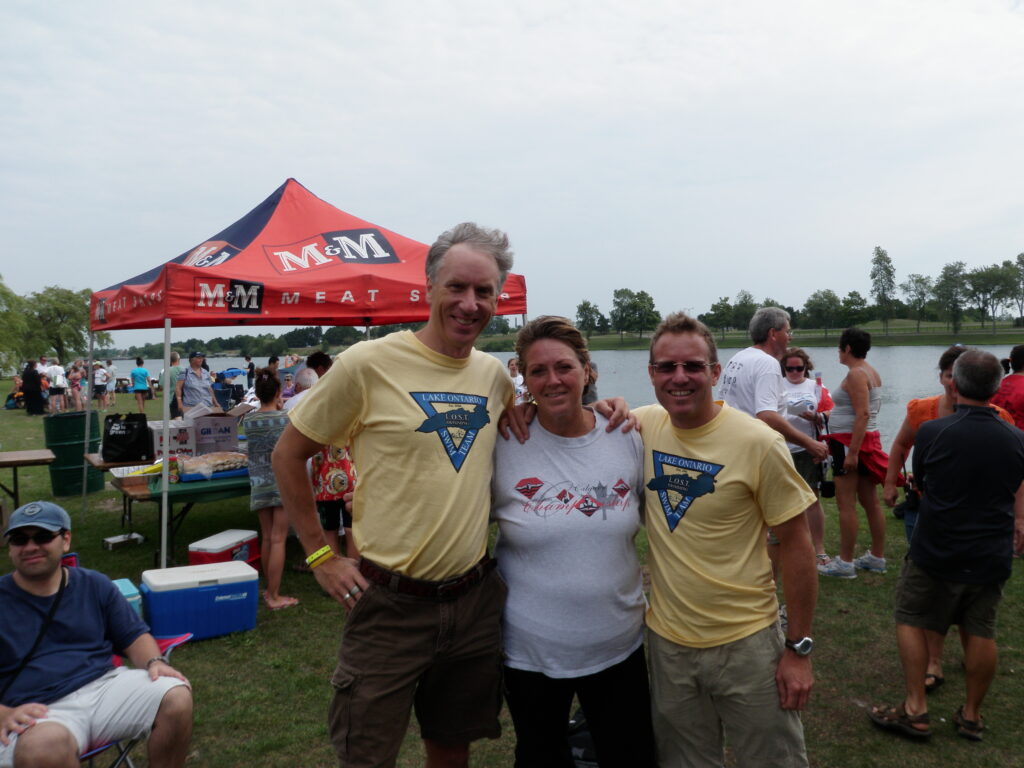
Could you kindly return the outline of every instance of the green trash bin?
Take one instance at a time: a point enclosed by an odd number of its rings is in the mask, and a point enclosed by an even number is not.
[[[69,496],[82,494],[82,470],[85,452],[94,453],[99,451],[99,414],[93,413],[91,417],[88,451],[83,451],[85,431],[85,412],[64,412],[47,415],[43,418],[45,445],[55,454],[55,461],[49,465],[53,496]],[[90,466],[86,479],[86,492],[91,493],[102,490],[104,486],[103,472]]]

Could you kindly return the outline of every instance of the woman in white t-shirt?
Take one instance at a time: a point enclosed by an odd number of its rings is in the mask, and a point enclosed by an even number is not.
[[[642,768],[655,765],[649,691],[642,639],[645,602],[634,538],[642,522],[643,448],[637,433],[606,432],[607,420],[581,405],[590,377],[586,340],[566,318],[542,316],[526,324],[517,335],[516,353],[538,412],[527,442],[497,440],[492,488],[492,517],[500,526],[495,551],[499,572],[510,587],[503,618],[505,694],[517,736],[515,767],[572,765],[566,727],[574,695],[583,707],[601,768]]]
[[[810,376],[813,365],[807,353],[800,348],[788,348],[781,360],[784,382],[783,387],[785,408],[784,417],[798,430],[817,440],[826,414],[833,406],[828,390]],[[787,443],[797,470],[817,497],[822,476],[822,465],[815,462],[803,447],[792,443]],[[830,559],[824,548],[824,515],[820,502],[816,501],[806,514],[819,569],[829,565]]]

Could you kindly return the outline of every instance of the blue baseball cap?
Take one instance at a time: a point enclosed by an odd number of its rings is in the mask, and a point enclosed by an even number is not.
[[[35,501],[21,506],[12,513],[9,523],[4,533],[5,537],[14,530],[23,527],[36,527],[54,532],[71,529],[71,519],[67,512],[61,507],[49,501]]]

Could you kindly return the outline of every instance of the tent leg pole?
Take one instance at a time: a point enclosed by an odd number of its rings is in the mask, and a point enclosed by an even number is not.
[[[88,386],[87,392],[88,394],[85,411],[85,419],[83,445],[81,502],[81,512],[80,521],[84,523],[86,516],[87,502],[88,464],[84,458],[84,454],[88,452],[91,422],[91,411],[93,380],[92,367],[94,352],[94,334],[89,331],[88,360],[85,374]]]
[[[167,385],[167,375],[170,368],[170,353],[171,319],[165,317],[164,328],[164,378],[162,410],[163,422],[163,444],[166,450],[163,458],[161,472],[161,487],[160,538],[160,568],[166,568],[168,557],[167,547],[168,501],[170,445],[169,439],[170,429],[170,398]]]

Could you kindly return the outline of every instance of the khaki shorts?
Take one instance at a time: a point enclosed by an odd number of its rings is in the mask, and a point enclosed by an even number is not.
[[[146,670],[117,667],[48,706],[48,715],[36,722],[53,722],[64,726],[76,740],[80,753],[109,742],[146,736],[150,731],[165,694],[174,687],[187,684],[177,678],[159,677],[153,682]],[[8,747],[0,744],[0,768],[12,767],[17,737],[13,736]]]
[[[932,631],[945,635],[951,625],[956,624],[968,635],[990,639],[995,637],[997,609],[1002,597],[1004,582],[984,584],[969,584],[943,581],[935,578],[907,558],[897,582],[894,614],[896,623]]]
[[[781,709],[774,675],[784,647],[784,638],[777,623],[740,640],[711,648],[693,648],[679,645],[648,630],[653,720],[659,765],[683,768],[722,768],[725,738],[734,751],[737,765],[770,768],[804,768],[808,765],[802,725],[798,712]]]
[[[456,745],[501,736],[498,718],[501,702],[501,651],[500,622],[507,589],[496,568],[469,592],[452,601],[440,602],[399,594],[372,582],[349,614],[341,643],[338,664],[331,681],[335,691],[328,713],[330,737],[342,764],[349,768],[394,765],[408,726],[410,711],[415,710],[423,738]]]

